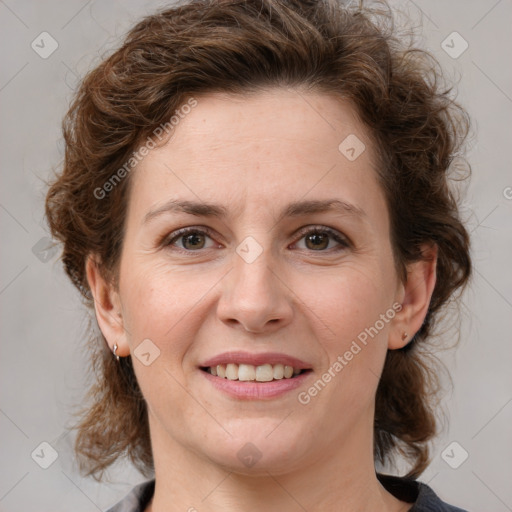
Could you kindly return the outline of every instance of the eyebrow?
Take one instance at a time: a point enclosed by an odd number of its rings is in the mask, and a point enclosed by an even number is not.
[[[297,217],[309,214],[335,212],[343,215],[347,215],[362,219],[366,219],[366,213],[360,208],[354,205],[338,199],[328,199],[326,200],[308,200],[292,202],[285,207],[279,217],[278,222],[284,218],[289,217]],[[147,223],[155,218],[167,213],[185,213],[202,217],[214,217],[223,218],[227,217],[229,212],[224,206],[211,203],[190,201],[186,200],[170,200],[163,205],[148,212],[143,219],[143,224]]]

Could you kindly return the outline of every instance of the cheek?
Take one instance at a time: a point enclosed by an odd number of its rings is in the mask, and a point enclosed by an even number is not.
[[[331,337],[334,345],[354,339],[367,328],[373,325],[379,318],[380,314],[384,314],[392,306],[392,286],[385,283],[382,276],[378,275],[374,270],[366,270],[355,268],[346,268],[337,275],[333,275],[323,280],[323,286],[317,281],[313,289],[309,293],[309,303],[314,305],[314,309],[318,312],[319,317],[330,330]]]
[[[131,339],[131,345],[136,346],[141,339],[148,338],[152,339],[162,351],[165,334],[172,339],[174,330],[179,329],[181,321],[187,315],[196,299],[196,288],[190,279],[175,271],[171,272],[163,264],[139,263],[134,259],[126,262],[125,269],[130,269],[125,272],[122,283],[124,287],[121,291],[123,302],[123,312],[126,329]]]
[[[122,293],[123,301],[123,315],[136,377],[148,405],[153,406],[153,412],[158,416],[169,407],[180,408],[187,403],[180,383],[184,381],[183,374],[184,360],[196,335],[197,327],[202,324],[198,316],[201,311],[201,298],[207,291],[203,289],[209,282],[201,284],[201,279],[174,269],[170,270],[168,266],[156,261],[142,263],[133,258],[126,261],[125,270]],[[140,355],[145,352],[150,352],[149,361],[147,367]]]
[[[374,391],[378,381],[387,350],[387,339],[391,321],[394,316],[393,303],[392,282],[379,273],[353,268],[345,268],[345,272],[338,276],[331,276],[320,290],[310,291],[311,308],[319,319],[317,335],[327,356],[326,366],[323,371],[330,372],[334,385],[331,389],[340,399],[335,401],[344,407],[351,404],[358,409]]]
[[[223,272],[204,267],[192,270],[191,266],[171,267],[163,258],[147,259],[143,262],[135,257],[125,262],[124,287],[121,291],[123,302],[123,310],[125,325],[129,338],[129,342],[132,352],[143,339],[152,339],[169,365],[180,365],[206,319],[208,304]]]

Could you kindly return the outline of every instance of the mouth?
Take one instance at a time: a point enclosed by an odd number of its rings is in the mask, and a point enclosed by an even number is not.
[[[240,350],[219,354],[201,363],[198,369],[213,388],[228,396],[237,400],[271,400],[284,397],[294,390],[306,384],[315,369],[310,363],[290,355],[276,352],[254,353]]]
[[[253,382],[259,382],[263,383],[275,381],[293,379],[305,373],[313,371],[308,368],[300,368],[282,364],[281,363],[271,364],[254,365],[241,363],[229,363],[227,364],[221,364],[210,366],[203,366],[199,369],[215,377],[232,381]]]

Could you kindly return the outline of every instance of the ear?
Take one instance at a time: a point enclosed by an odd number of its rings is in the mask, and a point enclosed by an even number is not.
[[[124,327],[120,297],[118,291],[114,289],[113,285],[105,280],[100,271],[98,260],[93,254],[87,257],[86,266],[86,273],[90,289],[93,297],[96,316],[98,324],[112,352],[116,343],[118,347],[115,354],[123,357],[129,355],[129,346],[126,337],[126,331]]]
[[[430,245],[425,244],[421,247],[423,258],[419,261],[413,262],[407,266],[407,281],[400,286],[397,300],[402,306],[394,319],[388,342],[388,348],[392,350],[402,348],[410,342],[414,335],[421,327],[426,316],[436,281],[436,271],[438,248],[436,244]]]

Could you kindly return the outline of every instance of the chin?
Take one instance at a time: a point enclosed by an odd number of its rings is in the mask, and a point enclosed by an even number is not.
[[[268,473],[275,474],[281,474],[303,466],[307,448],[304,442],[308,437],[304,431],[304,435],[295,434],[286,429],[284,423],[276,428],[280,421],[275,420],[262,422],[257,422],[249,428],[240,429],[232,438],[225,439],[224,442],[218,442],[214,453],[210,452],[207,457],[216,464],[228,471],[245,475],[260,476],[268,476]],[[227,428],[231,433],[235,432]]]

